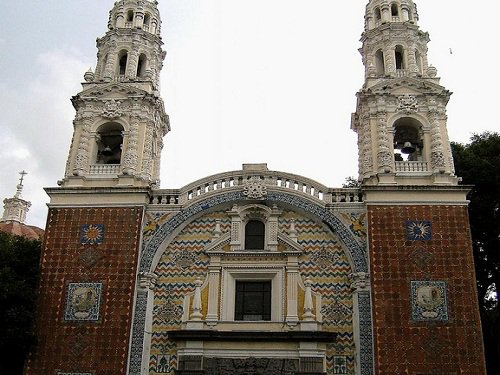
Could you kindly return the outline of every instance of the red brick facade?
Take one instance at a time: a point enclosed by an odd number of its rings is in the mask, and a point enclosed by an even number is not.
[[[485,375],[485,370],[479,313],[477,308],[474,270],[467,211],[466,206],[368,206],[369,245],[372,279],[375,361],[376,373],[382,375],[421,374],[460,375]],[[447,319],[420,321],[414,319],[412,299],[412,281],[431,281],[446,282]],[[425,239],[408,239],[407,225],[413,221],[427,222],[432,228],[432,235]]]
[[[40,292],[38,305],[37,328],[38,344],[26,366],[26,375],[54,375],[58,373],[89,373],[103,375],[117,375],[126,373],[133,301],[143,208],[138,206],[129,208],[52,208],[49,212],[41,268]],[[81,312],[77,316],[92,320],[79,320],[67,312],[69,284],[82,285],[78,283],[88,283],[98,286],[99,292],[91,296],[95,302],[97,296],[100,303],[98,309],[93,309],[91,313]]]

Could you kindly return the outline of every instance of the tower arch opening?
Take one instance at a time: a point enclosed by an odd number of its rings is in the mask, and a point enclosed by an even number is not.
[[[147,12],[144,16],[143,24],[143,28],[145,31],[149,31],[150,27],[151,15],[148,13]]]
[[[144,78],[146,70],[147,62],[147,58],[145,54],[140,54],[138,61],[137,68],[137,77],[140,78]]]
[[[134,12],[133,10],[129,10],[127,11],[126,20],[126,27],[132,27],[133,22],[134,18]]]
[[[422,124],[414,118],[410,117],[404,117],[395,121],[393,126],[394,132],[394,153],[396,162],[412,161],[417,162],[424,162],[424,157],[423,150],[424,148]]]
[[[376,72],[377,76],[383,76],[385,73],[385,65],[384,54],[382,50],[380,49],[376,51],[375,56],[375,62]]]
[[[107,123],[100,126],[97,131],[96,138],[97,143],[96,164],[121,164],[121,158],[123,143],[123,133],[124,129],[123,126],[117,123]]]
[[[393,17],[393,21],[399,21],[399,9],[398,4],[394,3],[392,3],[391,6],[391,16]]]
[[[128,59],[128,51],[124,50],[123,50],[119,52],[118,57],[118,75],[120,76],[124,76],[126,72],[127,65]]]
[[[395,49],[395,57],[396,69],[398,70],[402,70],[406,69],[405,54],[404,47],[400,45],[397,45]]]
[[[375,17],[375,21],[377,25],[380,24],[381,20],[382,20],[382,16],[381,9],[378,7],[377,6],[374,10]]]

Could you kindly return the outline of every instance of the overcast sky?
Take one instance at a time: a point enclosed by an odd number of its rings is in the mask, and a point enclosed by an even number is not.
[[[167,55],[162,75],[162,94],[173,130],[166,136],[162,160],[162,188],[179,188],[195,180],[215,173],[240,169],[243,162],[267,162],[270,169],[300,174],[332,187],[341,186],[346,176],[357,176],[357,155],[356,134],[350,130],[350,114],[355,110],[356,94],[363,84],[363,68],[358,50],[363,29],[366,0],[160,0],[163,38]],[[27,223],[45,227],[47,197],[42,187],[54,186],[63,175],[72,134],[73,109],[69,98],[80,91],[84,72],[95,65],[95,39],[104,35],[113,0],[2,0],[2,19],[0,29],[0,198],[10,197],[14,194],[20,169],[28,170],[23,197],[33,203]],[[437,68],[443,85],[454,93],[448,107],[448,128],[451,140],[466,143],[472,133],[500,130],[500,32],[498,18],[500,7],[498,0],[484,0],[473,7],[469,2],[453,0],[418,0],[421,29],[430,33],[429,62]]]

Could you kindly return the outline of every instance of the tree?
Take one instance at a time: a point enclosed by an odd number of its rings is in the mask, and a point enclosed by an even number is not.
[[[0,351],[5,359],[0,362],[0,374],[22,375],[25,358],[34,341],[34,335],[32,330],[39,274],[39,263],[41,248],[41,242],[10,235],[0,232]]]
[[[476,271],[478,293],[486,355],[488,374],[500,374],[500,364],[498,360],[500,356],[500,305],[498,299],[498,293],[500,289],[500,150],[500,134],[492,132],[486,132],[472,137],[469,144],[452,143],[452,148],[457,175],[461,176],[465,185],[474,185],[468,196],[470,201],[469,208],[469,214]]]

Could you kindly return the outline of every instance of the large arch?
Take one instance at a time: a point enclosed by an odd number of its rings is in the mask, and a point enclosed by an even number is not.
[[[369,274],[367,251],[357,242],[349,229],[336,215],[320,205],[309,200],[298,196],[281,192],[268,191],[265,201],[286,204],[318,218],[334,232],[335,232],[344,244],[352,263],[352,269],[355,274]],[[144,246],[140,256],[138,274],[146,274],[153,271],[154,263],[158,251],[162,251],[166,241],[182,226],[187,222],[198,216],[203,212],[223,204],[248,200],[242,191],[237,191],[213,196],[195,203],[174,215],[162,226]],[[359,348],[358,352],[359,360],[359,368],[357,372],[362,375],[373,375],[373,344],[371,298],[369,291],[360,291],[356,302],[359,333]],[[129,375],[141,375],[144,353],[148,299],[148,292],[144,290],[138,290],[136,294],[129,359]]]

